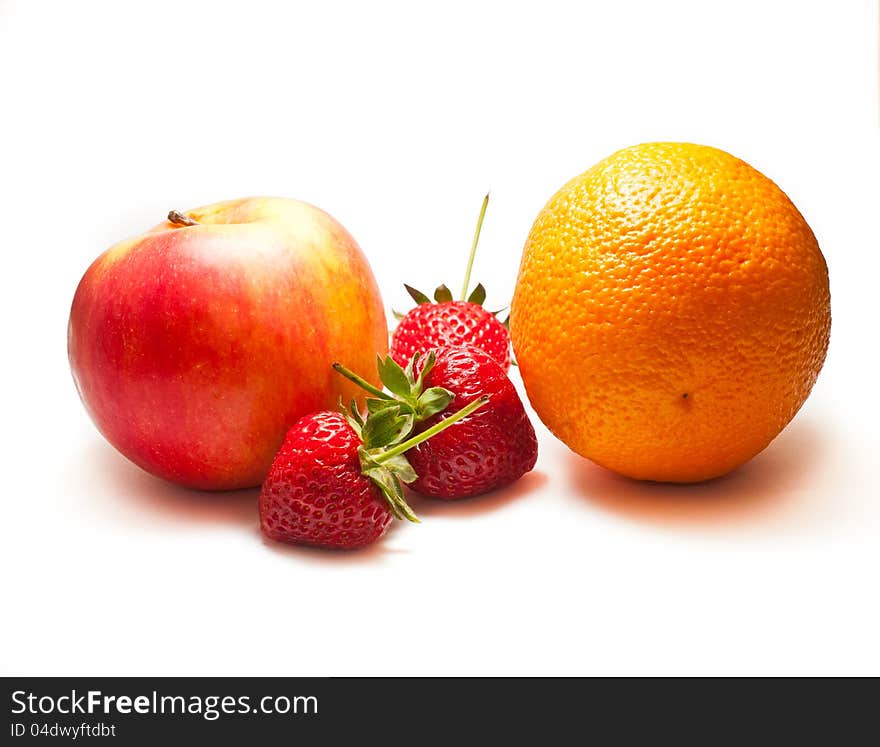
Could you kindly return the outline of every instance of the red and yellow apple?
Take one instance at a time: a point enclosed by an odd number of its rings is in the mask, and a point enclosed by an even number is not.
[[[382,299],[368,262],[352,236],[330,215],[311,205],[291,199],[249,198],[216,204],[176,214],[144,234],[112,246],[89,267],[75,293],[68,328],[68,353],[77,389],[92,419],[107,440],[129,459],[152,474],[189,487],[221,491],[260,485],[288,428],[304,413],[335,407],[340,396],[347,402],[357,395],[356,387],[334,372],[330,365],[336,360],[361,373],[376,372],[376,355],[387,353],[387,328]]]

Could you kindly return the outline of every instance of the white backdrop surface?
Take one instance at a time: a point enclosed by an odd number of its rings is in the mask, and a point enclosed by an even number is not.
[[[877,306],[880,188],[877,10],[874,2],[402,3],[0,2],[0,213],[2,217],[3,446],[5,475],[0,526],[4,608],[0,652],[3,674],[357,675],[374,674],[880,674],[880,481],[878,474]],[[257,530],[254,491],[219,496],[189,492],[154,479],[123,459],[96,433],[75,393],[65,355],[67,313],[79,277],[102,249],[159,221],[169,211],[251,194],[298,197],[327,209],[355,235],[373,265],[388,307],[407,308],[403,281],[421,287],[459,283],[481,197],[493,190],[474,276],[488,285],[491,308],[509,302],[525,235],[540,207],[563,182],[621,146],[664,139],[707,142],[740,156],[781,184],[808,219],[825,253],[831,273],[833,325],[830,355],[812,396],[794,422],[761,456],[728,477],[695,488],[624,481],[580,459],[539,426],[540,454],[536,471],[506,491],[452,506],[413,499],[424,524],[396,527],[376,547],[357,554],[332,554],[265,543]]]

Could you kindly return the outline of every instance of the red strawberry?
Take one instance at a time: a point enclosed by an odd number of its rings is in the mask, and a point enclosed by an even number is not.
[[[414,447],[407,457],[419,476],[411,484],[413,489],[428,496],[449,499],[473,496],[511,483],[533,468],[537,457],[537,442],[534,430],[514,387],[499,364],[486,352],[478,348],[457,347],[432,350],[424,359],[415,357],[404,370],[390,358],[379,362],[380,378],[392,394],[386,394],[341,366],[335,365],[336,370],[370,391],[379,399],[368,400],[372,409],[397,406],[414,417],[414,432],[430,431],[469,408],[475,401],[488,396],[489,404],[453,429],[442,433]]]
[[[507,328],[491,313],[478,304],[468,301],[447,301],[439,303],[423,303],[408,312],[399,323],[391,336],[390,355],[399,365],[404,366],[416,353],[424,355],[430,349],[442,347],[471,345],[482,349],[497,361],[505,372],[510,364],[510,338]]]
[[[413,427],[413,416],[387,406],[364,421],[353,406],[350,418],[338,412],[323,411],[303,417],[289,430],[264,482],[259,499],[259,511],[262,531],[269,539],[341,549],[358,548],[373,542],[383,535],[393,517],[418,521],[403,497],[401,481],[412,482],[417,476],[402,453],[444,429],[428,429],[404,442]],[[486,403],[482,399],[470,412]],[[471,413],[461,410],[464,418]]]
[[[464,423],[414,448],[408,458],[419,477],[410,486],[417,492],[434,497],[448,499],[477,495],[512,483],[534,468],[537,457],[537,442],[535,432],[516,391],[502,367],[482,349],[458,347],[437,349],[435,363],[423,380],[426,387],[442,387],[454,395],[452,402],[444,411],[415,426],[416,432],[442,422],[482,396],[489,396],[490,405],[475,413]]]
[[[407,285],[406,289],[418,305],[405,315],[395,314],[400,320],[391,337],[390,356],[399,365],[404,368],[416,353],[425,355],[428,350],[439,347],[472,345],[481,348],[491,355],[506,372],[510,363],[510,339],[506,324],[499,321],[496,315],[481,307],[487,293],[481,283],[468,295],[471,271],[485,213],[489,198],[488,193],[484,199],[477,224],[463,286],[461,300],[454,300],[451,291],[444,285],[439,286],[434,293],[435,304],[423,293]]]

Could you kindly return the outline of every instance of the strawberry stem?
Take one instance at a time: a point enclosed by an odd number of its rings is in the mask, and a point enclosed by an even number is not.
[[[373,460],[380,464],[397,456],[431,438],[456,422],[466,417],[487,403],[489,399],[488,395],[483,395],[447,418],[439,422],[422,432],[376,456]]]
[[[489,193],[487,193],[482,204],[477,223],[470,253],[461,294],[461,300],[466,300],[468,296],[468,289],[470,282],[472,268],[484,218],[489,200]]]
[[[375,396],[385,400],[393,400],[394,397],[384,392],[370,383],[341,364],[335,361],[331,366],[335,371]]]

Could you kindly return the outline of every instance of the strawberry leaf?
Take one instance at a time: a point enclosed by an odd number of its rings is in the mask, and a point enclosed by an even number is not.
[[[468,302],[478,305],[482,305],[486,297],[486,291],[482,283],[479,283],[471,293],[467,299]]]
[[[401,401],[394,399],[383,400],[371,398],[367,398],[366,401],[367,409],[369,414],[373,414],[385,409],[395,407],[400,408],[402,412],[405,405]]]
[[[432,300],[426,295],[420,291],[404,283],[404,286],[411,297],[419,305],[427,303],[430,304]]]
[[[406,437],[412,429],[414,419],[411,414],[401,415],[399,407],[386,407],[368,417],[361,429],[361,438],[366,448],[371,449],[383,447],[398,443]]]
[[[357,434],[360,439],[363,423],[363,419],[356,405],[355,399],[351,401],[350,409],[345,406],[341,396],[340,396],[337,403],[337,407],[350,426]]]
[[[418,377],[414,382],[412,387],[412,391],[415,396],[419,396],[421,394],[425,378],[433,368],[436,362],[436,354],[432,349],[427,355],[423,366]]]
[[[362,474],[368,477],[378,486],[387,502],[392,513],[397,519],[407,519],[414,522],[419,521],[403,496],[401,481],[411,482],[416,479],[416,475],[409,463],[403,455],[399,455],[381,463],[375,460],[381,450],[376,453],[361,447],[358,452],[360,461]]]
[[[392,470],[397,477],[404,483],[413,483],[418,477],[415,471],[404,454],[400,454],[384,462],[382,466]]]
[[[352,418],[362,427],[364,425],[364,421],[362,416],[357,406],[356,400],[352,399],[350,403],[350,410]],[[341,403],[341,397],[340,400]]]
[[[400,502],[402,498],[402,490],[399,479],[390,471],[380,466],[375,468],[366,469],[361,472],[373,481],[381,490],[395,518],[399,520],[403,519],[404,515],[400,508]]]
[[[418,398],[417,409],[418,420],[424,420],[446,409],[455,397],[453,393],[441,387],[430,387]]]
[[[401,321],[405,316],[405,314],[396,310],[392,308],[392,314],[393,316],[397,321]]]
[[[453,297],[452,293],[446,285],[442,284],[435,289],[434,298],[437,303],[449,302],[453,301]]]
[[[380,378],[385,387],[393,394],[405,400],[409,400],[412,396],[412,384],[405,371],[388,355],[384,360],[379,356],[377,365]]]
[[[409,382],[413,383],[415,382],[414,375],[414,370],[417,363],[421,355],[421,353],[417,351],[413,355],[408,362],[404,372]]]

